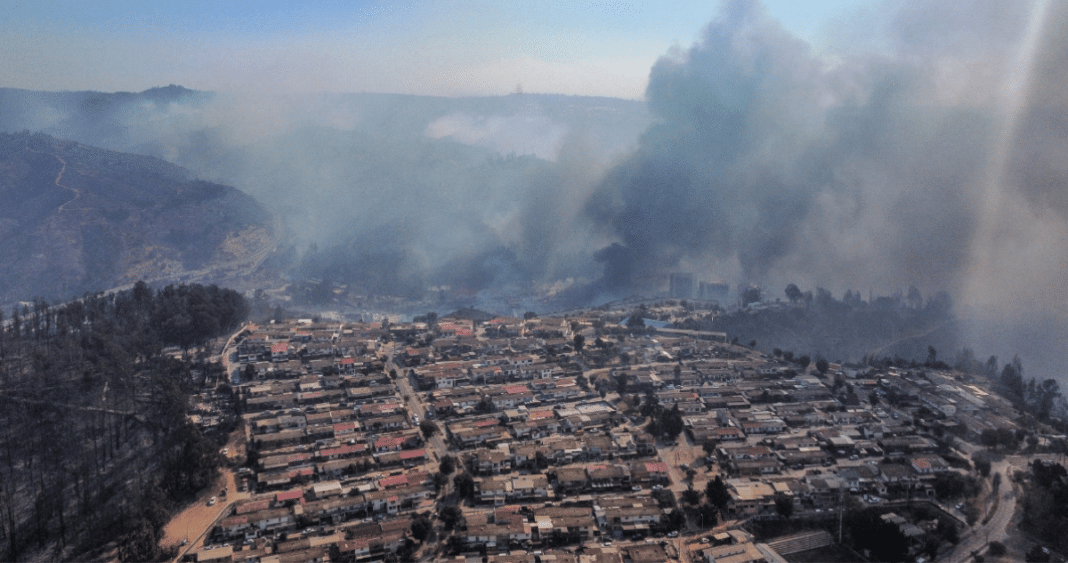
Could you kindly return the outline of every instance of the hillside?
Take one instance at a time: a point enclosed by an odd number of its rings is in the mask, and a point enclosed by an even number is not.
[[[274,234],[270,216],[253,198],[233,188],[194,179],[188,171],[155,158],[107,151],[43,134],[0,134],[0,253],[6,258],[0,266],[0,305],[38,297],[55,300],[132,283],[138,279],[161,280],[182,276],[213,280],[226,277],[234,263],[255,262],[259,253],[273,244]]]

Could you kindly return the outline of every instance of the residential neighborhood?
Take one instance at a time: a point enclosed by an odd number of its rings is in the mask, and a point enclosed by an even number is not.
[[[236,471],[231,499],[196,547],[180,552],[180,560],[262,563],[421,560],[450,561],[571,561],[626,563],[639,561],[778,562],[805,550],[832,548],[858,554],[864,547],[858,530],[842,545],[843,513],[871,509],[906,542],[903,547],[915,561],[953,557],[954,544],[980,525],[992,484],[974,467],[991,433],[1024,432],[1014,407],[974,378],[951,369],[908,366],[809,365],[728,341],[722,333],[625,328],[626,311],[590,311],[558,318],[418,318],[412,322],[348,323],[307,319],[246,325],[224,350],[233,407],[240,415],[239,450],[227,456]],[[195,415],[202,425],[213,421],[210,397]],[[1047,451],[1057,437],[1034,432],[1027,435]],[[770,539],[766,531],[777,526],[794,533]],[[1012,470],[1004,460],[995,469]]]

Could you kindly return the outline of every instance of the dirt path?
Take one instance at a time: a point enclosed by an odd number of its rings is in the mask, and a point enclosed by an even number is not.
[[[54,181],[55,186],[68,190],[73,193],[73,197],[69,200],[59,206],[58,211],[65,211],[66,206],[80,198],[81,193],[78,189],[62,184],[62,179],[66,169],[67,163],[58,155],[53,153],[38,151],[31,149],[27,149],[27,150],[41,154],[49,155],[55,157],[61,164],[61,168]]]
[[[203,546],[204,539],[214,522],[223,515],[229,513],[230,507],[238,501],[250,498],[250,493],[240,493],[235,481],[235,470],[229,467],[224,467],[215,483],[174,516],[163,529],[163,537],[160,542],[160,546],[165,549],[175,546],[179,548],[175,561],[180,560],[185,553],[194,551]],[[227,460],[238,459],[245,454],[240,449],[240,432],[231,435],[228,445]],[[208,506],[208,501],[213,496],[218,497],[215,506]],[[228,494],[224,497],[218,495],[224,487]],[[182,540],[187,540],[187,544],[183,546]]]

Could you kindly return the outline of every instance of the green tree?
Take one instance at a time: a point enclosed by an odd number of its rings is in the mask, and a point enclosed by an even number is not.
[[[411,526],[411,531],[412,537],[421,543],[428,537],[433,528],[433,524],[427,513],[419,513],[412,519]]]
[[[725,483],[720,475],[718,475],[707,483],[705,493],[708,500],[712,505],[721,511],[725,511],[731,499],[730,493]]]
[[[158,560],[161,554],[159,546],[160,533],[146,520],[142,519],[135,523],[132,531],[128,533],[120,540],[118,552],[119,559],[125,563],[152,561]]]
[[[453,482],[454,487],[458,495],[462,498],[469,498],[474,495],[475,485],[473,477],[467,473],[459,473],[454,477]]]
[[[777,514],[782,517],[788,519],[793,515],[795,506],[793,496],[780,495],[775,498],[775,506]]]
[[[991,467],[991,461],[986,455],[982,455],[979,451],[971,457],[976,470],[981,476],[986,477],[990,475]]]
[[[667,523],[667,528],[671,531],[679,531],[686,525],[686,516],[680,509],[674,509],[668,514]]]
[[[420,423],[420,428],[421,432],[425,439],[429,440],[432,436],[440,433],[440,427],[433,421],[424,419]]]
[[[446,475],[452,474],[456,468],[456,460],[453,456],[447,455],[441,459],[439,466],[439,473]]]
[[[681,495],[681,500],[685,503],[689,505],[697,505],[701,500],[701,495],[690,485]]]
[[[802,299],[803,295],[802,291],[801,291],[796,284],[789,283],[785,290],[785,295],[792,303],[796,303]]]
[[[621,397],[626,391],[629,377],[627,373],[623,372],[616,375],[617,392]]]
[[[442,522],[445,530],[449,531],[453,530],[456,525],[460,523],[463,517],[462,512],[459,507],[452,505],[444,505],[439,512],[439,518]]]
[[[671,409],[663,412],[661,416],[661,428],[663,432],[673,438],[678,437],[684,428],[684,422],[677,403]]]
[[[715,506],[708,503],[702,503],[697,509],[697,522],[702,529],[705,529],[715,527],[718,521],[718,511]]]

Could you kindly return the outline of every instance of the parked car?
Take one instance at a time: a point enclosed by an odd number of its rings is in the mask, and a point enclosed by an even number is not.
[[[213,496],[209,499],[209,500],[207,504],[209,506],[213,506],[217,501],[217,497]]]

